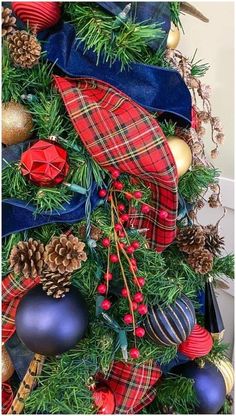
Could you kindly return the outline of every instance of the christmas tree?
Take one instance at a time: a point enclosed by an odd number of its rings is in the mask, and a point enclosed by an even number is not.
[[[48,414],[159,414],[232,413],[233,368],[226,355],[227,347],[223,340],[224,327],[214,289],[224,286],[224,277],[233,278],[233,255],[224,253],[224,238],[220,233],[220,220],[225,214],[220,200],[219,171],[205,155],[206,127],[210,127],[213,146],[210,157],[215,160],[225,137],[219,119],[212,113],[209,88],[202,79],[210,66],[195,57],[185,57],[177,48],[182,29],[181,12],[188,13],[206,23],[208,18],[188,3],[170,2],[142,3],[104,2],[2,2],[2,53],[3,75],[2,89],[3,131],[3,242],[2,246],[3,340],[3,413]],[[219,210],[219,222],[205,226],[198,223],[198,212],[205,204]]]

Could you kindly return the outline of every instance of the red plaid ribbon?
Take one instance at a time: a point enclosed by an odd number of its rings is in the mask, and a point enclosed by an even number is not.
[[[22,277],[18,278],[12,274],[10,274],[4,278],[2,282],[2,340],[4,343],[14,334],[15,330],[15,317],[17,308],[20,301],[23,296],[32,288],[40,282],[40,278],[38,277],[34,279]]]
[[[2,383],[2,414],[7,414],[10,408],[13,401],[13,392],[11,387],[10,384],[6,383]]]
[[[147,238],[150,242],[151,246],[161,252],[174,240],[176,231],[176,221],[178,201],[177,186],[177,174],[175,162],[163,132],[154,117],[123,93],[112,86],[99,80],[87,78],[75,79],[66,79],[55,75],[55,83],[61,94],[68,112],[76,130],[91,156],[104,168],[110,171],[115,168],[121,171],[138,177],[145,182],[152,192],[152,204],[155,209],[151,210],[148,214],[132,213],[132,222],[135,227],[148,229]],[[164,211],[168,214],[166,219],[160,213]]]
[[[162,374],[160,368],[152,361],[146,362],[148,363],[134,365],[122,362],[114,362],[106,379],[100,372],[96,377],[97,381],[107,385],[113,393],[115,397],[116,409],[114,413],[119,414],[136,414],[153,401],[156,395],[156,384]]]

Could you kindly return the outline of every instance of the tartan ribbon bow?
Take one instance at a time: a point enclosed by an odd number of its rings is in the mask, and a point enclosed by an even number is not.
[[[40,282],[40,278],[38,277],[34,279],[22,277],[18,278],[12,274],[8,274],[2,281],[2,342],[6,342],[14,334],[15,330],[15,319],[17,308],[22,297],[32,288]]]
[[[160,126],[153,116],[123,93],[111,85],[96,79],[88,78],[70,79],[54,76],[56,85],[61,94],[70,117],[78,134],[91,156],[105,169],[111,171],[115,168],[122,172],[135,176],[142,180],[152,190],[152,209],[146,214],[131,212],[131,222],[136,229],[147,229],[147,237],[151,246],[161,252],[174,240],[176,232],[176,220],[178,204],[177,181],[177,172],[175,162],[164,134]],[[165,211],[165,215],[159,215]]]
[[[99,383],[106,384],[114,394],[116,406],[114,414],[135,414],[139,412],[153,401],[156,395],[156,385],[162,374],[160,368],[152,360],[143,364],[134,365],[122,362],[114,362],[106,378],[100,373],[96,374],[96,379]]]

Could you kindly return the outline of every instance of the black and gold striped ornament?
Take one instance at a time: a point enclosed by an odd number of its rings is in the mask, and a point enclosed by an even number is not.
[[[152,340],[156,343],[165,346],[177,345],[183,342],[190,334],[196,321],[194,306],[187,296],[183,295],[174,302],[174,303],[163,308],[157,305],[149,306],[147,315],[144,324],[147,333]]]

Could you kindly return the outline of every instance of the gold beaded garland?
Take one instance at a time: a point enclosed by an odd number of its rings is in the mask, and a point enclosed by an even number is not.
[[[177,26],[175,26],[173,22],[171,22],[171,26],[167,39],[167,48],[170,49],[175,49],[177,47],[180,40],[180,32]]]
[[[179,177],[186,173],[191,165],[192,161],[192,153],[190,148],[186,142],[182,139],[176,136],[170,136],[167,138],[168,144],[175,160],[178,176]]]
[[[10,357],[4,345],[2,345],[2,382],[5,382],[10,379],[14,372],[14,368]]]
[[[27,107],[19,103],[13,102],[6,102],[8,103],[3,103],[2,108],[2,142],[6,145],[11,145],[19,143],[29,139],[33,126],[32,116],[27,109]]]

